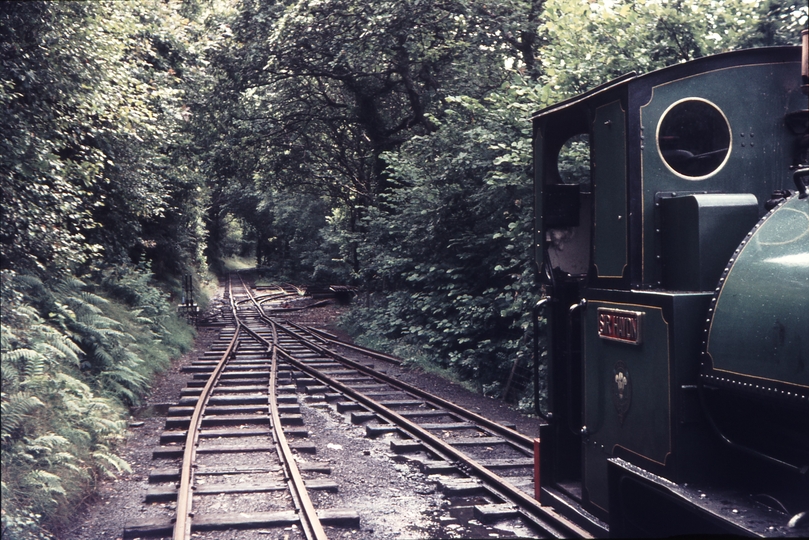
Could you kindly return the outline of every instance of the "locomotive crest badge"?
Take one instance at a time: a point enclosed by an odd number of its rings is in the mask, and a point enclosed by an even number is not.
[[[631,404],[632,387],[628,368],[624,361],[620,360],[615,363],[613,370],[612,391],[612,397],[618,416],[620,425],[622,426]]]

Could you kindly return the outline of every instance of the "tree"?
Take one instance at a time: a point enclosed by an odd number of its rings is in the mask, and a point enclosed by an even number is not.
[[[234,56],[220,58],[221,71],[226,74],[228,102],[233,105],[226,128],[231,140],[240,142],[238,165],[223,151],[216,178],[239,178],[245,186],[257,179],[267,190],[289,188],[329,197],[336,212],[333,224],[339,223],[338,239],[348,268],[358,277],[364,272],[364,262],[358,256],[358,243],[366,231],[363,216],[380,203],[380,196],[393,187],[389,184],[382,154],[393,151],[414,136],[430,133],[445,109],[445,97],[457,94],[481,96],[495,89],[503,82],[505,56],[534,67],[535,31],[530,30],[530,18],[521,18],[527,8],[536,14],[538,2],[511,1],[485,6],[463,0],[364,3],[342,0],[315,3],[302,0],[284,7],[244,2],[238,23],[234,27]],[[492,19],[493,10],[503,17]]]
[[[708,55],[750,46],[798,43],[800,26],[806,26],[807,8],[794,2],[750,2],[743,0],[671,0],[570,2],[550,0],[545,4],[545,20],[539,31],[546,44],[542,53],[543,77],[543,105],[588,90],[617,76],[633,71],[641,73]]]

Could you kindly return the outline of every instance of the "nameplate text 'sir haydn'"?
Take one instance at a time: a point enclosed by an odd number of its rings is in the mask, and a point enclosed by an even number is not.
[[[638,345],[642,342],[642,327],[643,313],[641,312],[622,310],[607,308],[598,308],[597,313],[597,328],[599,337],[603,339]]]

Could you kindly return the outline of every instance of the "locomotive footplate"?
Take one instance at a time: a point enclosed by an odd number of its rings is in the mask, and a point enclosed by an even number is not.
[[[767,505],[778,501],[757,500],[751,495],[725,490],[717,490],[710,486],[697,484],[675,483],[653,474],[619,458],[610,458],[608,462],[608,480],[610,495],[610,537],[650,537],[707,534],[716,534],[767,537],[805,537],[809,532],[809,527],[793,528],[788,525],[791,516]]]

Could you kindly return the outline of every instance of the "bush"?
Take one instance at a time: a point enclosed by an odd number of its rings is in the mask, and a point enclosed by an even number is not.
[[[178,319],[165,294],[150,283],[151,277],[143,268],[120,268],[105,275],[101,283],[88,283],[72,278],[46,283],[35,277],[4,270],[2,274],[2,429],[2,525],[4,538],[49,538],[48,529],[68,523],[75,507],[102,477],[112,477],[129,467],[115,452],[124,437],[129,406],[140,402],[154,374],[168,366],[170,357],[188,349],[194,336],[191,327]]]

